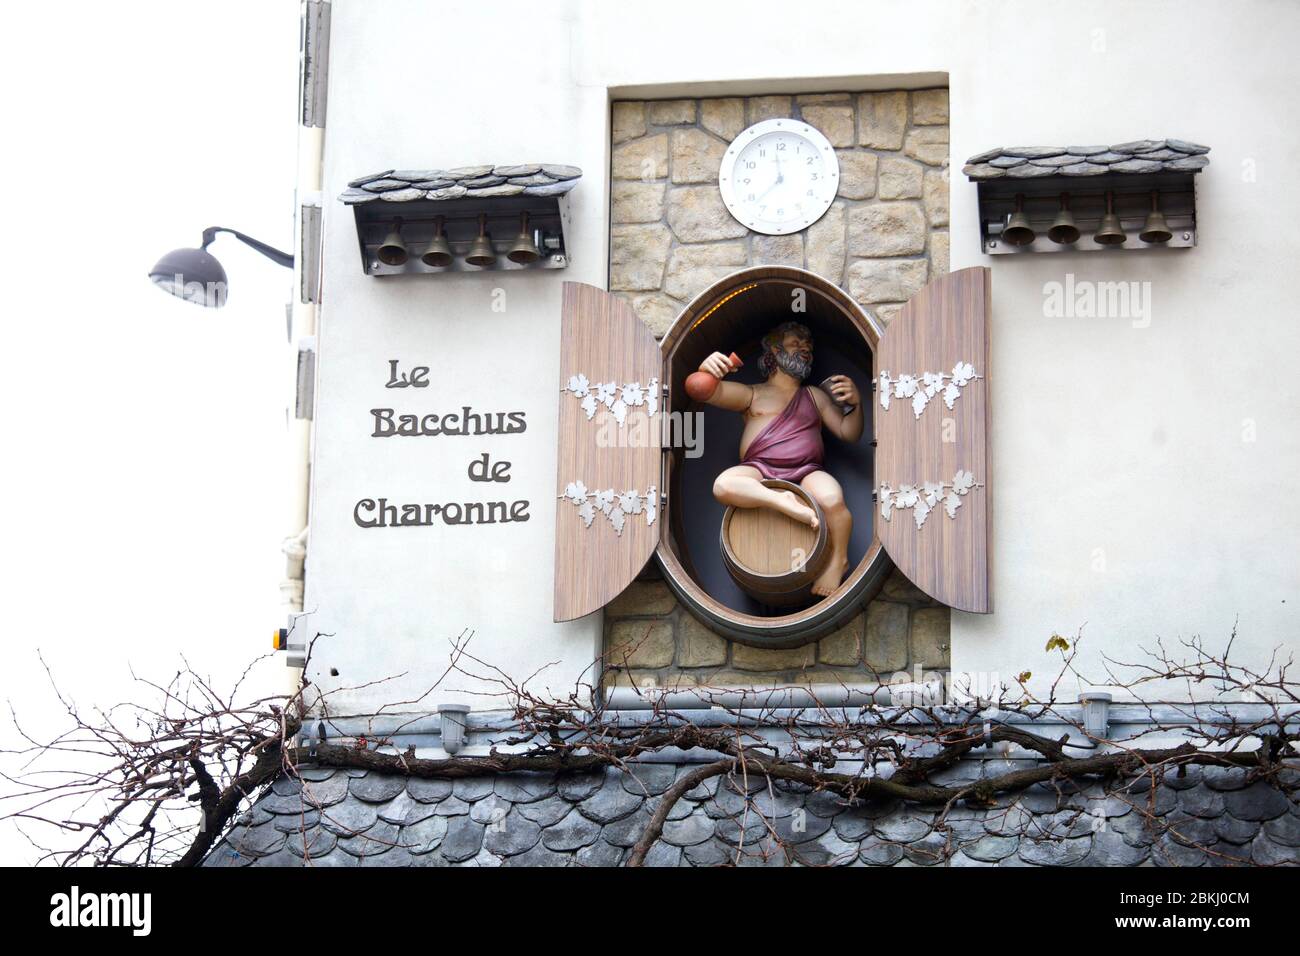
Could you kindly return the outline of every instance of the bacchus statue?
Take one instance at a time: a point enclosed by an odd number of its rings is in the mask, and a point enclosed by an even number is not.
[[[722,472],[714,482],[714,496],[723,504],[740,508],[769,507],[816,528],[817,514],[793,492],[765,487],[761,479],[783,479],[801,485],[821,507],[827,522],[829,559],[812,586],[812,593],[827,597],[840,585],[848,569],[848,544],[853,522],[839,482],[823,469],[823,426],[843,441],[856,442],[864,431],[863,411],[856,386],[847,376],[837,374],[824,382],[831,395],[818,386],[803,385],[813,363],[813,338],[808,328],[797,322],[784,322],[763,338],[759,369],[767,381],[754,385],[721,381],[707,403],[744,414],[744,428],[740,444],[741,463]],[[716,351],[703,361],[699,369],[721,380],[734,369],[728,357]],[[847,415],[836,405],[853,406]]]

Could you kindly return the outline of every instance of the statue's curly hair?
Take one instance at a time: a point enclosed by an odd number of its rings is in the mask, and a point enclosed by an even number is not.
[[[758,361],[759,370],[765,379],[771,377],[777,367],[772,352],[782,348],[784,337],[788,334],[794,334],[806,340],[811,346],[813,342],[813,337],[808,327],[798,322],[792,321],[786,321],[777,326],[764,336],[761,342],[762,351]]]

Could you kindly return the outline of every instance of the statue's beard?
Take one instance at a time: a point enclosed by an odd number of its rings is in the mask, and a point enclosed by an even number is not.
[[[812,358],[804,358],[800,353],[789,353],[781,350],[775,352],[775,361],[778,368],[798,381],[802,382],[811,372]]]

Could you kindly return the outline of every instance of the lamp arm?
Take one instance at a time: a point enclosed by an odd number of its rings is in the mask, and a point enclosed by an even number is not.
[[[206,249],[214,240],[217,234],[222,232],[231,234],[252,248],[278,264],[287,268],[294,268],[294,256],[270,246],[236,230],[225,227],[209,227],[202,232],[203,239],[201,248]]]

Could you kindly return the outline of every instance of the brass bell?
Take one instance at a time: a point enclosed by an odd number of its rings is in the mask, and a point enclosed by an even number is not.
[[[486,267],[495,263],[496,257],[490,238],[486,231],[486,214],[479,214],[479,234],[471,245],[466,257],[466,262],[471,265]]]
[[[1060,209],[1048,231],[1048,237],[1057,244],[1071,244],[1077,241],[1080,236],[1080,232],[1070,209],[1069,193],[1062,193],[1060,197]]]
[[[1123,230],[1119,217],[1113,211],[1113,195],[1109,190],[1106,194],[1106,212],[1102,219],[1098,231],[1093,237],[1097,243],[1105,245],[1116,245],[1124,243],[1127,237]]]
[[[1151,193],[1152,209],[1146,220],[1142,231],[1139,236],[1141,241],[1147,243],[1163,243],[1168,241],[1172,238],[1172,234],[1167,225],[1165,218],[1158,205],[1158,191],[1153,190]]]
[[[1023,246],[1032,243],[1035,239],[1035,235],[1028,218],[1023,211],[1023,194],[1017,194],[1015,201],[1015,210],[1009,217],[1001,233],[1001,238],[1012,246]]]
[[[528,264],[534,262],[540,257],[540,253],[528,230],[528,213],[524,211],[521,215],[521,232],[509,249],[507,257],[510,261],[520,264]]]
[[[440,216],[435,219],[435,234],[429,245],[421,256],[421,260],[427,265],[433,267],[445,267],[452,262],[452,254],[443,230],[444,217]]]
[[[377,255],[380,261],[387,265],[394,266],[401,266],[407,261],[408,255],[407,249],[400,235],[402,221],[399,217],[394,222],[392,229],[378,248]]]

